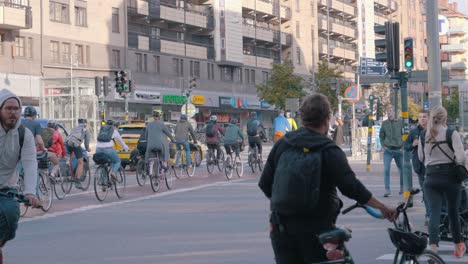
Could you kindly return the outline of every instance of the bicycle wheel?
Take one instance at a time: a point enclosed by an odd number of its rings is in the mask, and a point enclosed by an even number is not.
[[[90,180],[91,174],[89,164],[87,161],[84,161],[83,170],[83,174],[80,180],[81,180],[80,184],[83,191],[87,191],[90,185],[91,178]]]
[[[137,164],[136,169],[136,176],[137,182],[139,186],[144,186],[144,185],[146,181],[145,163],[146,162],[142,159],[140,159]]]
[[[194,152],[194,156],[195,162],[196,167],[199,167],[201,165],[202,159],[202,155],[200,151],[201,150],[197,150]]]
[[[165,173],[165,180],[166,186],[168,190],[172,189],[173,183],[173,170],[169,168]]]
[[[228,155],[225,160],[224,165],[225,174],[228,180],[230,180],[232,178],[233,174],[232,157],[229,155]]]
[[[118,198],[122,198],[124,195],[126,187],[126,178],[125,173],[123,167],[120,167],[118,174],[116,176],[117,178],[114,182],[115,192],[118,197]]]
[[[415,264],[421,264],[425,263],[432,264],[445,264],[445,263],[441,257],[435,253],[429,250],[425,250],[423,253],[418,256],[417,257]]]
[[[20,203],[20,217],[22,217],[27,213],[29,206],[27,206],[23,203]],[[23,177],[24,176],[20,176],[18,180],[19,192],[22,193],[24,192],[24,187],[25,189]]]
[[[196,167],[195,161],[193,160],[191,160],[191,165],[189,166],[185,166],[185,170],[188,177],[193,177],[195,173]]]
[[[53,185],[55,195],[58,200],[63,200],[67,193],[66,191],[67,191],[66,187],[68,187],[71,189],[72,186],[71,183],[67,185],[64,186],[65,182],[66,179],[61,175],[61,171],[59,170],[56,175],[55,178]]]
[[[264,167],[263,161],[259,156],[257,159],[257,165],[260,172],[264,171],[263,170],[263,165]]]
[[[177,179],[181,179],[183,174],[184,168],[182,164],[182,153],[179,151],[177,151],[174,159],[174,163],[173,167],[174,175],[175,175]]]
[[[48,170],[40,170],[39,173],[40,180],[39,187],[39,198],[41,202],[42,205],[41,210],[45,212],[49,211],[52,205],[53,199],[53,195],[52,184],[48,175]]]
[[[238,157],[236,157],[235,160],[235,168],[237,176],[240,178],[243,176],[243,164],[242,160]]]
[[[224,168],[224,164],[225,156],[223,151],[221,151],[220,153],[220,157],[221,158],[217,159],[217,165],[219,172],[222,172]]]
[[[156,160],[152,161],[153,164],[152,175],[150,175],[150,179],[151,187],[154,192],[158,192],[160,188],[159,179],[160,175],[159,174],[159,159],[154,159]]]
[[[94,190],[96,197],[99,201],[104,201],[107,196],[109,189],[112,186],[108,186],[108,179],[107,170],[105,166],[103,165],[99,165],[95,172],[94,181]]]
[[[214,169],[215,163],[215,159],[213,151],[210,149],[207,154],[206,160],[207,170],[209,174],[213,174],[212,173]]]

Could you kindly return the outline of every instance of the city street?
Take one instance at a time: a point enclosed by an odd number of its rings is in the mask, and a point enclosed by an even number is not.
[[[175,189],[167,192],[164,186],[161,193],[153,193],[148,184],[143,187],[136,186],[134,173],[128,172],[128,184],[126,197],[119,201],[112,192],[106,202],[98,203],[91,188],[88,192],[74,194],[62,201],[55,200],[51,212],[44,214],[37,211],[29,213],[21,220],[16,239],[5,247],[6,263],[101,263],[259,263],[274,263],[268,235],[268,202],[257,186],[258,174],[252,174],[249,168],[245,166],[245,177],[227,182],[225,176],[218,172],[208,177],[203,163],[193,178],[176,181]],[[345,225],[353,229],[353,237],[348,245],[357,263],[391,263],[394,251],[386,230],[393,225],[385,220],[376,220],[359,209],[339,218],[340,225]],[[397,205],[401,198],[397,196],[398,186],[395,167],[392,172],[392,186],[395,195],[390,198],[382,198],[383,190],[383,163],[375,163],[370,173],[365,172],[365,163],[356,161],[351,163],[360,178],[377,197],[390,204]],[[415,207],[409,211],[410,220],[416,229],[425,230],[423,223],[424,211],[420,194],[415,199]],[[456,260],[453,256],[452,245],[443,241],[440,254],[449,263],[467,263],[468,257]],[[345,199],[345,206],[350,205],[352,201]]]

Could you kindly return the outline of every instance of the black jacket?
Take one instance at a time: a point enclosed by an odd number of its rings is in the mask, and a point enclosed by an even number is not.
[[[415,139],[419,139],[421,135],[424,130],[419,124],[418,126],[410,131],[407,139],[404,143],[404,146],[405,150],[412,153],[412,160],[413,168],[416,173],[420,175],[424,175],[425,173],[425,168],[423,163],[419,160],[418,153],[418,148],[417,146],[413,146],[412,144]]]
[[[285,220],[296,223],[297,228],[301,230],[308,229],[311,231],[321,231],[329,229],[333,227],[342,206],[342,203],[337,194],[337,186],[342,194],[363,204],[367,203],[372,195],[367,189],[356,177],[349,165],[345,154],[338,146],[325,149],[322,154],[322,174],[319,204],[314,215],[306,219],[299,217]],[[269,199],[272,195],[272,188],[274,180],[275,168],[283,152],[292,147],[305,147],[312,150],[316,150],[330,144],[334,144],[332,140],[323,135],[305,128],[301,128],[295,131],[287,133],[284,137],[275,144],[269,155],[263,172],[260,179],[259,184],[260,188]]]

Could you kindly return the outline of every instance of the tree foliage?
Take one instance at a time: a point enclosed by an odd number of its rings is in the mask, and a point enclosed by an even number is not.
[[[381,99],[382,110],[385,114],[388,107],[392,106],[392,110],[394,106],[394,91],[391,87],[391,85],[387,83],[388,84],[379,84],[375,86],[372,90],[372,94],[376,96]],[[418,119],[418,114],[422,107],[414,102],[414,100],[410,97],[408,97],[408,108],[409,116],[414,120]],[[398,95],[398,102],[399,118],[401,115],[401,92]]]
[[[257,86],[257,93],[260,99],[264,100],[271,104],[275,105],[277,108],[284,109],[285,105],[286,98],[300,98],[304,96],[303,85],[303,78],[299,76],[293,75],[294,67],[290,61],[286,61],[285,63],[281,64],[273,64],[273,67],[270,79],[265,84]]]
[[[343,96],[343,95],[348,84],[341,80],[339,80],[343,78],[343,72],[337,67],[331,66],[325,61],[320,61],[318,65],[318,70],[315,75],[315,79],[317,90],[315,91],[324,95],[329,99],[332,109],[338,109],[338,96]]]
[[[450,94],[448,95],[443,95],[442,98],[442,103],[443,107],[447,110],[447,122],[450,123],[455,123],[457,118],[459,118],[459,95],[458,88],[454,87],[450,89]]]

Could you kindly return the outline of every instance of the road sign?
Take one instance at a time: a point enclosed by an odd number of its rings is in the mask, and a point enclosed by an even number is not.
[[[379,62],[372,58],[365,58],[361,57],[360,60],[360,75],[361,75],[382,76],[386,74],[387,74],[388,71],[384,62]]]
[[[438,16],[439,34],[440,35],[446,35],[449,29],[449,20],[444,16],[439,14]]]
[[[428,101],[424,101],[423,106],[424,109],[429,109],[429,102]]]
[[[186,114],[189,118],[193,117],[196,113],[196,109],[195,105],[189,103],[187,109],[188,107],[188,113],[185,112],[186,108],[186,104],[182,105],[181,110],[181,114]]]
[[[347,87],[344,93],[344,98],[350,103],[357,103],[359,100],[359,91],[357,87],[358,86],[353,85],[348,87]]]

